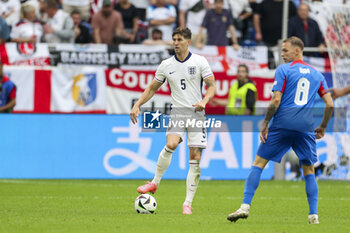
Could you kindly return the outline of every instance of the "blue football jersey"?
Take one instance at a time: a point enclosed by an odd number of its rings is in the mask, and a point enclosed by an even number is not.
[[[12,99],[16,97],[16,88],[15,84],[11,81],[5,76],[4,75],[2,82],[2,89],[0,92],[0,106],[4,106],[5,105]]]
[[[322,98],[328,88],[324,76],[318,71],[301,60],[288,63],[279,66],[276,71],[274,85],[272,91],[279,91],[283,93],[280,105],[274,116],[270,127],[275,128],[280,128],[299,131],[302,132],[314,132],[314,124],[312,110],[317,92]]]

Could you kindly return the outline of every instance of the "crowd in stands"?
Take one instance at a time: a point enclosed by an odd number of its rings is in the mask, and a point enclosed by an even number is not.
[[[75,43],[136,44],[171,44],[171,36],[173,29],[179,26],[188,26],[193,34],[192,45],[201,48],[205,45],[215,45],[224,46],[231,45],[237,50],[240,45],[261,44],[268,46],[275,46],[281,37],[282,25],[283,0],[0,0],[0,42],[12,41],[19,42]],[[289,13],[288,36],[294,35],[300,37],[307,47],[318,47],[322,49],[324,45],[323,37],[318,24],[315,20],[309,17],[310,8],[308,4],[312,0],[289,0]],[[350,0],[322,0],[326,2],[338,2],[344,4],[350,4]]]

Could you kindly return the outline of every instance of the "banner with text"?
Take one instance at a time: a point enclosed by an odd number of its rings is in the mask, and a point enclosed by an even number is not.
[[[128,69],[155,70],[162,60],[170,57],[173,52],[172,47],[161,45],[154,46],[140,45],[124,45],[88,44],[53,44],[39,43],[35,44],[27,43],[7,43],[0,45],[0,51],[2,63],[6,65],[21,65],[44,66],[50,65],[59,66],[63,65],[66,66],[91,66],[112,67]],[[247,64],[250,70],[268,70],[267,48],[263,46],[249,47],[241,47],[237,52],[230,46],[206,46],[200,50],[193,47],[190,48],[191,51],[207,58],[213,71],[236,72],[237,65],[241,63]]]
[[[0,55],[2,64],[7,65],[11,65],[34,66],[45,66],[50,65],[50,55],[49,50],[47,44],[41,43],[34,44],[30,43],[5,43],[0,45]]]
[[[155,71],[139,70],[107,69],[106,72],[107,98],[107,113],[112,114],[128,114],[134,104],[153,79]],[[258,91],[258,106],[266,106],[271,97],[271,92],[274,80],[274,71],[256,71],[251,73],[250,77],[257,87]],[[228,98],[228,93],[233,82],[237,80],[236,75],[229,75],[225,72],[214,72],[217,87],[216,98]],[[169,107],[171,102],[170,89],[167,83],[164,83],[155,95],[144,107],[166,108]],[[224,114],[224,107],[215,107],[215,110],[209,103],[206,110],[207,114]],[[203,95],[206,91],[205,85],[203,87]]]

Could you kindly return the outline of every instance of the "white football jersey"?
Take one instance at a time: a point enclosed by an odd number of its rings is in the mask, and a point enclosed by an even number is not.
[[[162,61],[157,70],[155,76],[155,80],[163,83],[167,80],[169,84],[171,92],[172,102],[173,107],[180,107],[193,108],[193,104],[200,102],[203,98],[202,91],[203,80],[209,77],[213,76],[211,69],[207,61],[204,57],[190,52],[187,58],[183,61],[178,60],[176,56],[173,56],[167,59]]]

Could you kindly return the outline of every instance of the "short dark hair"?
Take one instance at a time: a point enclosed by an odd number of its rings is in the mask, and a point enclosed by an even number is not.
[[[191,30],[190,29],[186,27],[181,26],[177,28],[173,31],[172,36],[173,37],[177,34],[179,34],[185,38],[186,39],[190,40],[192,36]]]
[[[246,72],[249,73],[249,69],[247,65],[245,64],[239,64],[237,68],[238,71],[238,68],[242,67],[245,68]]]
[[[163,32],[157,28],[154,28],[152,31],[151,35],[152,33],[152,35],[156,33],[161,34],[163,34]]]
[[[45,1],[47,8],[52,9],[58,9],[58,4],[56,0],[45,0]]]
[[[283,43],[289,42],[292,46],[294,46],[299,47],[303,52],[304,46],[304,45],[303,41],[299,38],[295,36],[291,36],[293,37],[290,37],[284,40]]]
[[[71,12],[71,16],[77,14],[81,15],[81,12],[79,10],[75,9]]]

